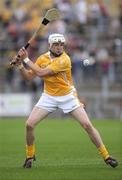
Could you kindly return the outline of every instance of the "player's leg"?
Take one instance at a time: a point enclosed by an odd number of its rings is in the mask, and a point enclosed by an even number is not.
[[[78,120],[78,121],[84,129],[85,129],[89,136],[92,141],[98,149],[98,150],[107,164],[109,164],[113,167],[116,167],[118,164],[118,162],[114,159],[111,157],[110,156],[104,144],[98,131],[92,124],[89,119],[87,114],[84,108],[82,107],[83,106],[79,107],[71,112],[70,114],[77,120]]]
[[[34,128],[36,125],[38,123],[43,119],[49,114],[49,111],[46,110],[35,106],[32,111],[29,117],[26,122],[26,141],[29,146],[33,144],[34,140],[34,134],[33,132]]]
[[[35,149],[34,138],[35,140],[34,133],[34,129],[37,123],[38,123],[43,119],[49,114],[49,111],[46,110],[35,106],[32,111],[29,117],[26,122],[26,158],[25,162],[23,166],[26,168],[30,168],[32,165],[32,161],[35,160]]]
[[[71,112],[71,115],[74,116],[75,119],[78,120],[78,121],[85,130],[86,130],[92,141],[96,146],[97,148],[101,146],[103,143],[101,138],[98,132],[93,126],[88,117],[84,109],[85,108],[80,107]]]
[[[57,104],[55,100],[56,99],[54,99],[48,95],[44,93],[43,93],[39,100],[33,109],[27,121],[26,122],[26,160],[24,166],[24,167],[29,168],[30,168],[35,157],[35,149],[34,138],[35,140],[34,134],[34,130],[35,126],[51,112],[52,112],[57,109]],[[28,162],[29,160],[29,164]]]

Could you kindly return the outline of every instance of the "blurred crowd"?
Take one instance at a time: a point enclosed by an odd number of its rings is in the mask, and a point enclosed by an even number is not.
[[[118,16],[111,16],[108,7],[103,0],[97,0],[89,4],[84,0],[53,0],[51,6],[59,9],[62,15],[61,19],[52,22],[41,32],[39,37],[35,41],[32,46],[28,49],[30,60],[31,58],[34,62],[38,56],[48,50],[48,44],[47,39],[49,34],[54,33],[63,33],[65,36],[67,41],[66,46],[66,52],[70,55],[72,62],[73,77],[74,81],[79,88],[83,86],[83,84],[87,83],[92,85],[98,83],[96,84],[101,84],[105,87],[108,82],[111,86],[118,83],[121,84],[122,82],[122,13],[122,4],[119,5],[118,10]],[[41,19],[49,7],[45,5],[45,9],[41,9],[41,5],[40,1],[33,3],[28,3],[31,1],[23,0],[17,0],[16,9],[13,5],[11,0],[4,0],[4,9],[0,13],[0,70],[1,74],[0,79],[2,83],[2,87],[0,90],[5,92],[25,92],[27,91],[36,92],[42,88],[43,81],[37,78],[30,83],[23,80],[15,68],[10,68],[9,64],[9,60],[14,56],[21,47],[27,43],[32,34],[38,27]],[[85,58],[89,60],[89,64],[87,65],[83,64]]]

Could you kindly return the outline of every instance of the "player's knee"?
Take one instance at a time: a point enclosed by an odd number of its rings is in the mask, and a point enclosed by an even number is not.
[[[26,129],[30,130],[34,128],[33,124],[31,122],[27,121],[26,124]]]
[[[87,131],[91,131],[92,130],[92,126],[91,123],[87,122],[89,123],[85,123],[82,125],[85,130]]]

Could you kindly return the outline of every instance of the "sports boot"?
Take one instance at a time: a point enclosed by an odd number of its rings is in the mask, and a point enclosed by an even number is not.
[[[114,168],[118,166],[118,161],[115,159],[111,157],[108,157],[105,161],[107,165],[109,165]]]
[[[31,168],[33,163],[33,161],[37,160],[36,159],[34,155],[33,157],[29,158],[26,158],[26,159],[23,166],[25,168]]]

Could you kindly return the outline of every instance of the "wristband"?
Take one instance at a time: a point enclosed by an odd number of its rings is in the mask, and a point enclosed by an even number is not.
[[[28,63],[30,60],[27,56],[23,61],[26,63]]]

